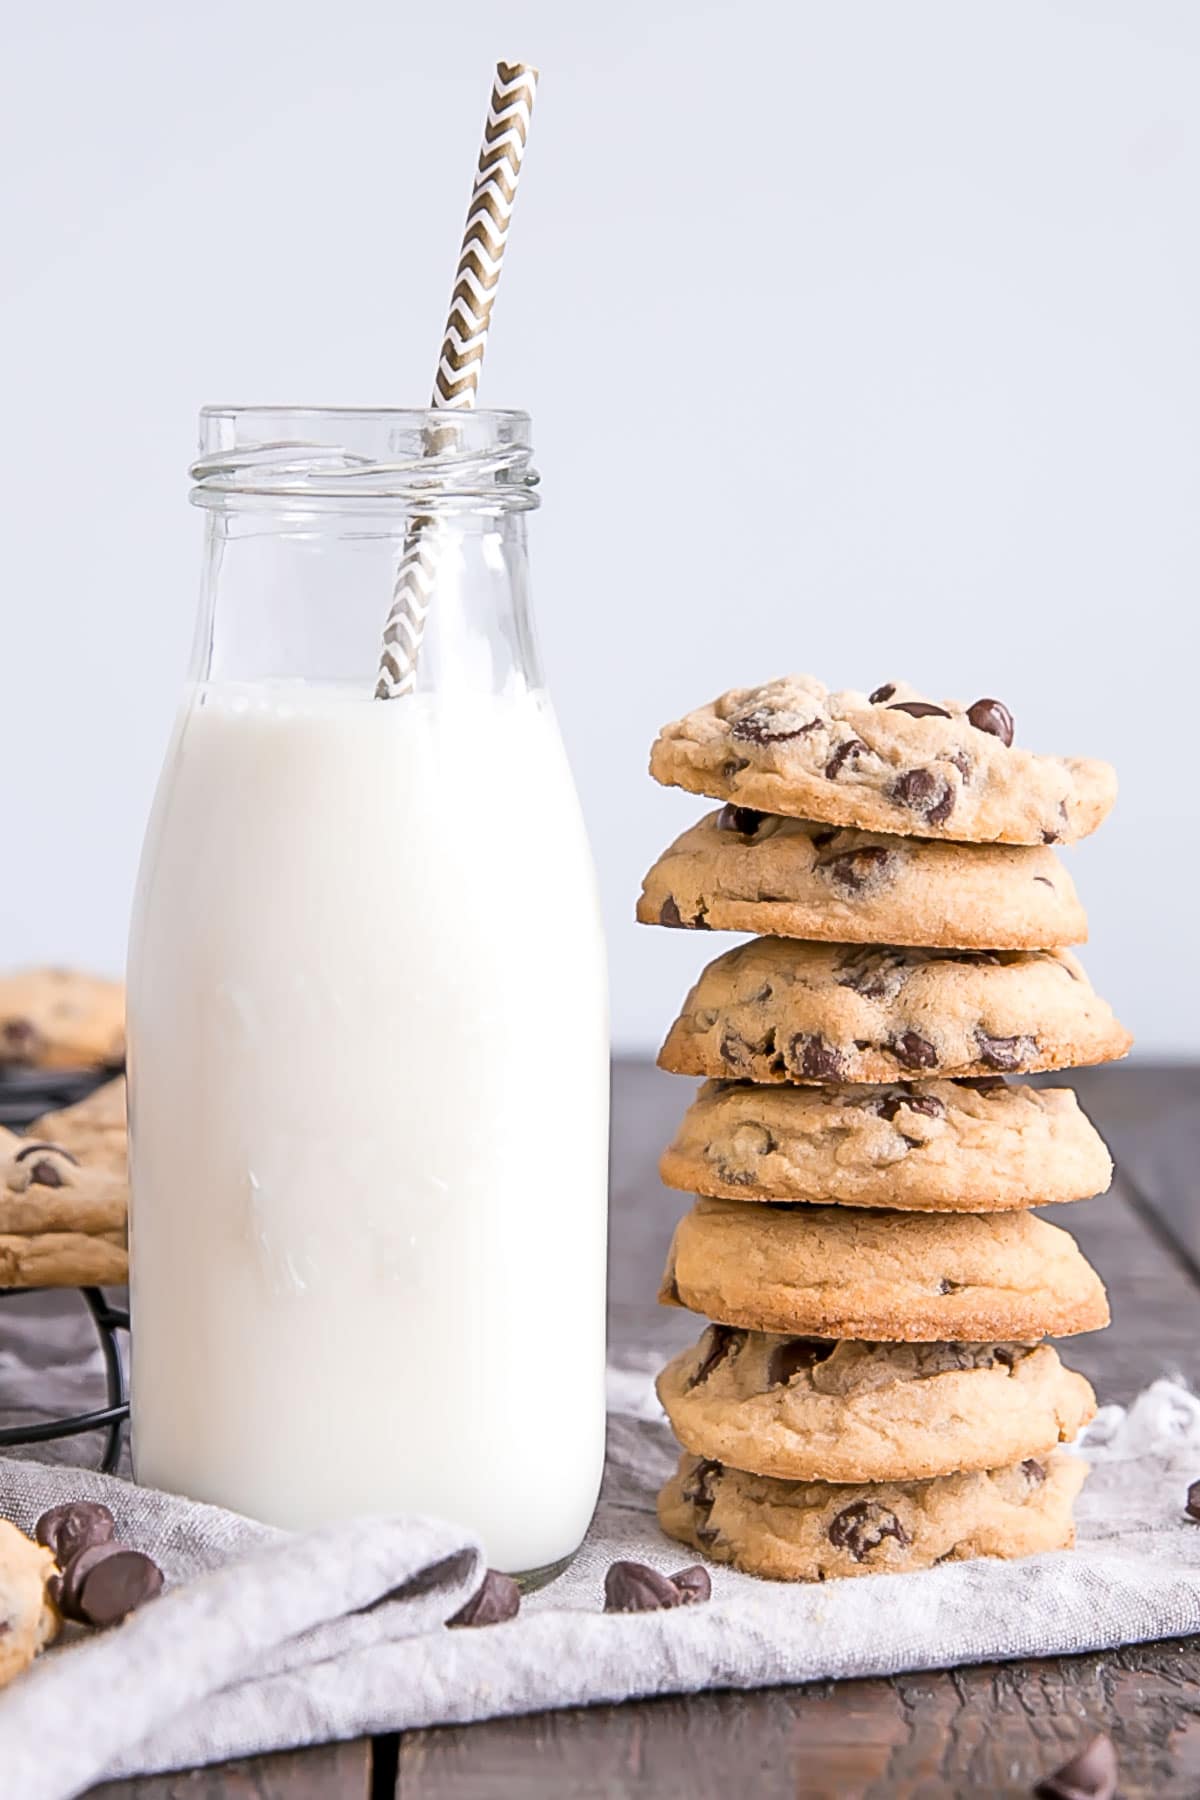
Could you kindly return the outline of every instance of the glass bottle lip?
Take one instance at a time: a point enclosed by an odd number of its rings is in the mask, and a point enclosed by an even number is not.
[[[530,414],[518,409],[371,408],[336,406],[207,405],[200,410],[199,456],[188,470],[195,484],[190,497],[198,505],[217,508],[241,500],[253,503],[279,501],[378,507],[381,502],[436,511],[464,509],[524,510],[537,505]]]

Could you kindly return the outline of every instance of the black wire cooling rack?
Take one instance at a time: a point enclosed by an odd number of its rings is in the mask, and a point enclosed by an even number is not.
[[[117,1334],[129,1330],[129,1311],[112,1303],[101,1288],[87,1287],[76,1289],[0,1289],[0,1302],[37,1292],[78,1293],[91,1318],[98,1338],[105,1371],[106,1404],[90,1411],[47,1418],[15,1426],[0,1427],[0,1451],[66,1439],[98,1431],[105,1433],[100,1470],[111,1474],[119,1464],[123,1431],[129,1412],[124,1360]],[[8,1068],[0,1071],[0,1125],[19,1130],[46,1112],[74,1104],[121,1071],[114,1069],[54,1072]]]

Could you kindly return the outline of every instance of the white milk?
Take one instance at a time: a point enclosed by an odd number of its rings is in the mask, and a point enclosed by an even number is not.
[[[491,1564],[516,1573],[553,1563],[578,1547],[595,1503],[603,1458],[608,1042],[604,947],[590,853],[556,725],[543,695],[420,695],[382,704],[348,688],[283,682],[199,688],[183,715],[162,781],[144,855],[130,960],[134,1452],[138,1479],[295,1529],[354,1512],[425,1512],[459,1521],[482,1534]]]

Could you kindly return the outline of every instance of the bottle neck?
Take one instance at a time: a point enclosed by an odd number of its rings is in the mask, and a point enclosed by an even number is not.
[[[193,467],[193,500],[208,512],[204,577],[194,661],[195,678],[216,683],[308,680],[375,689],[398,577],[414,542],[436,546],[423,571],[421,602],[425,615],[415,666],[415,689],[502,692],[541,685],[529,606],[526,514],[536,505],[527,416],[518,413],[370,412],[215,407],[201,414],[201,456]]]

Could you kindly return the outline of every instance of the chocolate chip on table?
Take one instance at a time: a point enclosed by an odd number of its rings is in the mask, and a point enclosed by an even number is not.
[[[520,1591],[514,1578],[489,1568],[480,1586],[462,1608],[447,1621],[447,1627],[468,1627],[494,1625],[516,1617],[520,1604]]]
[[[669,1578],[678,1590],[683,1604],[697,1603],[711,1599],[712,1588],[711,1578],[707,1569],[702,1565],[696,1564],[673,1573]]]
[[[930,717],[934,716],[948,718],[952,716],[948,711],[932,703],[920,701],[908,701],[891,704],[887,710],[897,710],[916,718]]]
[[[768,706],[759,706],[735,718],[729,728],[731,738],[760,745],[789,741],[813,731],[819,723],[818,719],[805,720],[793,711],[774,709]]]
[[[791,1041],[790,1052],[791,1064],[805,1077],[814,1081],[839,1081],[843,1079],[845,1068],[844,1058],[819,1034],[797,1034]]]
[[[1196,1480],[1188,1487],[1185,1509],[1189,1516],[1200,1521],[1200,1480]]]
[[[58,1505],[42,1514],[34,1528],[37,1542],[52,1552],[62,1569],[81,1551],[98,1544],[110,1542],[115,1536],[115,1522],[109,1509],[101,1503],[82,1501]]]
[[[859,738],[852,737],[837,745],[824,768],[825,779],[836,780],[846,761],[856,757],[867,747]]]
[[[770,1386],[787,1385],[797,1373],[809,1370],[829,1358],[836,1348],[836,1342],[814,1338],[800,1337],[786,1340],[772,1350],[768,1362],[767,1379]]]
[[[905,1068],[926,1069],[937,1067],[938,1054],[935,1046],[912,1029],[901,1034],[893,1040],[891,1047],[896,1058]]]
[[[701,1361],[686,1385],[688,1392],[704,1383],[717,1367],[740,1348],[745,1339],[745,1331],[713,1322],[707,1328],[700,1344]]]
[[[98,1627],[117,1623],[146,1601],[157,1596],[163,1585],[162,1573],[153,1559],[141,1552],[112,1542],[97,1542],[84,1547],[65,1564],[55,1597],[64,1618]]]
[[[864,1498],[850,1504],[834,1516],[827,1528],[828,1539],[835,1549],[847,1549],[855,1561],[860,1562],[887,1537],[892,1537],[903,1548],[911,1542],[909,1534],[895,1513],[875,1500]]]
[[[1037,1043],[1035,1036],[1021,1035],[1009,1037],[994,1037],[978,1029],[976,1033],[976,1041],[982,1061],[990,1067],[1002,1071],[1011,1072],[1021,1069],[1036,1055]]]
[[[1034,1800],[1115,1800],[1118,1774],[1117,1755],[1111,1739],[1107,1734],[1097,1734],[1085,1748],[1050,1775],[1040,1780],[1033,1789]]]
[[[871,692],[868,698],[870,704],[880,704],[890,700],[895,691],[895,683],[885,683]]]
[[[1002,701],[985,697],[974,702],[967,710],[967,719],[976,729],[997,737],[1007,746],[1012,746],[1014,734],[1014,721],[1011,713]]]
[[[899,804],[919,813],[930,823],[941,824],[951,815],[955,801],[954,790],[946,778],[927,768],[917,768],[907,771],[898,777],[891,787],[890,797]]]
[[[762,811],[728,802],[721,809],[717,817],[717,830],[733,832],[746,837],[754,836],[766,815]]]

